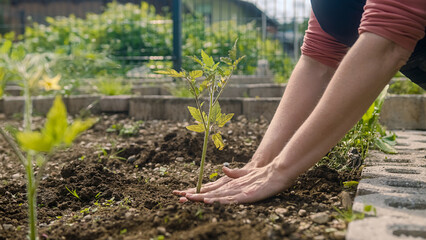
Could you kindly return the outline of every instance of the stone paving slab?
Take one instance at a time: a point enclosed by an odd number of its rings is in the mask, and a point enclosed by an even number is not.
[[[397,141],[396,149],[398,150],[398,154],[392,155],[382,153],[378,151],[371,151],[369,157],[365,160],[366,166],[363,170],[362,179],[359,184],[353,206],[354,211],[362,212],[365,205],[373,205],[376,209],[378,215],[349,223],[346,239],[350,240],[381,239],[386,240],[399,239],[426,239],[426,132],[422,131],[396,131]]]
[[[355,221],[350,224],[347,235],[346,239],[355,240],[400,240],[404,239],[409,240],[413,240],[426,239],[426,223],[423,218],[414,217],[406,218],[395,217],[387,216],[383,216],[379,217],[375,217],[367,218],[361,221]]]

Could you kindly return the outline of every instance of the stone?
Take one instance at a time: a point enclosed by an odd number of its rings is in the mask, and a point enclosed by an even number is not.
[[[329,220],[329,216],[328,214],[324,212],[319,212],[321,213],[318,213],[311,215],[311,218],[313,222],[320,224],[324,224],[328,222]]]
[[[3,224],[2,226],[5,231],[13,230],[14,228],[15,227],[11,224]]]
[[[338,240],[344,240],[346,235],[346,233],[342,231],[337,231],[332,233],[333,239]]]
[[[157,227],[157,230],[158,234],[163,235],[166,233],[166,228],[162,226],[158,226],[160,227]]]
[[[298,211],[298,215],[301,217],[303,217],[307,215],[307,211],[303,209],[301,209]]]
[[[287,216],[289,212],[288,209],[284,208],[277,208],[276,210],[275,208],[275,213],[281,217],[286,216]]]
[[[352,199],[349,193],[350,192],[343,191],[341,194],[341,203],[343,208],[346,209],[351,209],[352,207]]]

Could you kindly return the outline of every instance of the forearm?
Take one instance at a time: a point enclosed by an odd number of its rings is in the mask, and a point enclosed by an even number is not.
[[[297,131],[283,150],[273,162],[290,174],[293,179],[311,167],[327,153],[361,117],[387,83],[395,73],[403,64],[407,60],[410,53],[392,42],[386,39],[371,33],[364,33],[359,38],[342,62],[332,79],[323,96],[311,114],[303,124]]]
[[[285,145],[310,114],[321,97],[335,70],[335,69],[327,66],[307,56],[302,56],[296,66],[290,78],[284,94],[282,98],[275,114],[252,160],[256,162],[256,166],[262,166],[267,164],[271,161],[281,152]]]

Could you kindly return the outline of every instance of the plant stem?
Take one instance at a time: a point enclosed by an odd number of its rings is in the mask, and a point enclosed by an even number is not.
[[[25,101],[24,120],[24,131],[31,131],[31,126],[32,120],[31,122],[32,110],[32,105],[30,91],[29,87],[28,82],[26,79],[24,82],[24,95]]]
[[[37,238],[37,227],[36,229],[37,221],[37,209],[36,188],[34,176],[34,172],[33,168],[32,163],[33,154],[29,152],[27,154],[27,163],[25,167],[26,168],[27,180],[28,180],[27,187],[27,198],[28,202],[29,220],[29,239],[32,240],[36,240]]]
[[[201,188],[202,184],[204,170],[204,166],[207,148],[208,143],[208,139],[210,131],[210,121],[211,123],[210,116],[213,104],[214,86],[212,86],[210,92],[209,111],[207,118],[207,126],[205,129],[205,134],[203,146],[202,155],[201,159],[200,168],[197,186],[196,189],[196,193],[200,193]],[[201,110],[200,108],[200,112],[202,112]],[[203,117],[202,117],[203,119],[205,118]]]

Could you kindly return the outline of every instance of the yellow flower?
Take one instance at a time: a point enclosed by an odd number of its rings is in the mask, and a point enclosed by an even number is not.
[[[43,76],[43,81],[42,79],[39,83],[39,86],[43,88],[47,91],[52,90],[60,90],[61,88],[58,83],[61,77],[61,76],[59,73],[58,75],[52,78],[46,75]]]

